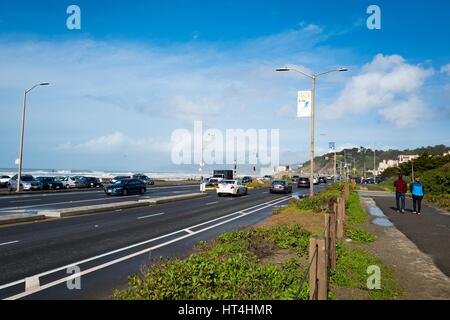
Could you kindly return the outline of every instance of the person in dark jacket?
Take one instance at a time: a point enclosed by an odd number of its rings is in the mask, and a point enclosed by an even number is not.
[[[424,194],[423,186],[421,182],[420,181],[419,177],[416,177],[414,182],[410,184],[410,190],[412,195],[413,203],[413,213],[416,214],[420,215],[421,213],[421,204]]]
[[[405,203],[407,188],[407,183],[402,179],[402,175],[399,175],[397,180],[393,182],[396,189],[396,200],[397,212],[401,212],[404,213],[405,211]]]

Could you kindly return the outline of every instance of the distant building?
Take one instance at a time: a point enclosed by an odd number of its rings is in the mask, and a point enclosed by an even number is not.
[[[399,160],[383,160],[383,161],[379,163],[378,167],[378,171],[382,172],[382,171],[386,170],[386,169],[391,167],[395,167],[399,165]]]
[[[450,150],[448,150],[442,154],[444,155],[442,156],[446,156],[450,155]]]
[[[419,155],[406,155],[401,154],[398,158],[399,164],[410,161],[419,157]]]

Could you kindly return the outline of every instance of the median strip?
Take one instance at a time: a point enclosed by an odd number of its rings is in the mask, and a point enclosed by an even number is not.
[[[38,214],[43,215],[46,217],[59,218],[82,215],[115,210],[133,208],[165,203],[170,202],[179,201],[204,197],[208,195],[207,193],[191,193],[182,195],[158,197],[151,199],[144,199],[136,201],[128,201],[96,205],[78,207],[39,211]]]
[[[36,214],[16,213],[17,214],[0,215],[0,225],[4,225],[11,224],[26,222],[36,221],[45,219],[45,216],[40,214]]]

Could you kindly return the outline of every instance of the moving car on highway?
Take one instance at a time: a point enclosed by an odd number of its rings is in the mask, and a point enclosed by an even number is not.
[[[270,175],[264,175],[263,177],[263,181],[264,180],[268,181],[273,179],[274,178]]]
[[[105,192],[108,196],[113,195],[121,195],[126,196],[130,194],[145,194],[146,190],[146,184],[141,181],[142,180],[136,179],[131,179],[128,178],[124,179],[117,180],[113,183],[105,186],[104,189]]]
[[[309,188],[310,186],[310,181],[308,177],[299,177],[297,181],[297,187],[302,188]]]
[[[295,183],[297,182],[300,177],[297,175],[293,175],[292,178],[292,182]]]
[[[58,180],[57,180],[53,177],[37,177],[36,180],[42,183],[42,188],[45,190],[57,189],[61,189],[65,187],[64,186],[62,182]]]
[[[0,178],[0,187],[7,187],[7,185],[11,177],[7,175],[1,175]]]
[[[326,185],[327,181],[326,177],[322,176],[321,175],[318,179],[318,182],[321,183],[325,183]]]
[[[292,187],[287,180],[277,180],[273,181],[270,187],[270,193],[291,193],[292,191]]]
[[[31,175],[22,175],[21,177],[20,186],[20,190],[42,190],[42,183],[38,181]],[[9,191],[13,191],[17,189],[17,181],[18,175],[16,174],[10,179],[8,183],[8,187]]]
[[[217,194],[219,197],[224,195],[226,194],[238,196],[243,195],[247,195],[248,193],[248,189],[238,180],[224,180],[219,183],[217,190]]]

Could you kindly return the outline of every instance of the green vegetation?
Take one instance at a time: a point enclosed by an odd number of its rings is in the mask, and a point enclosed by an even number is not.
[[[365,296],[356,298],[362,299],[366,298],[376,300],[385,299],[392,299],[398,296],[402,292],[395,280],[392,270],[384,265],[373,255],[369,252],[363,249],[350,248],[339,242],[337,243],[337,266],[335,270],[331,271],[330,276],[330,283],[332,288],[337,286],[358,289]],[[380,266],[381,276],[381,289],[377,290],[371,290],[367,289],[367,268],[372,265]]]
[[[368,218],[367,214],[361,206],[359,196],[357,193],[352,192],[349,194],[349,198],[347,202],[347,214],[345,234],[346,237],[354,241],[362,243],[367,243],[372,242],[376,240],[376,236],[365,230],[360,228],[355,227],[367,222]]]
[[[303,199],[294,199],[289,201],[288,207],[293,207],[303,211],[323,212],[332,211],[333,207],[333,204],[336,200],[341,194],[343,186],[343,184],[335,184],[330,186],[321,192],[316,194],[312,197],[308,197]]]
[[[256,179],[246,185],[248,186],[246,187],[250,188],[257,189],[270,187],[271,183],[271,181],[267,180],[258,180]]]
[[[184,260],[175,259],[163,261],[154,264],[142,275],[134,275],[129,278],[129,289],[122,291],[116,291],[114,296],[118,299],[258,299],[292,299],[297,291],[302,275],[303,266],[301,262],[301,257],[307,254],[310,233],[306,231],[297,225],[283,225],[268,229],[256,228],[222,234],[219,238],[210,243],[201,243],[198,247],[196,252]],[[269,259],[281,249],[288,250],[291,254],[281,261],[271,263]],[[308,287],[304,287],[299,299],[307,299],[309,295]]]

